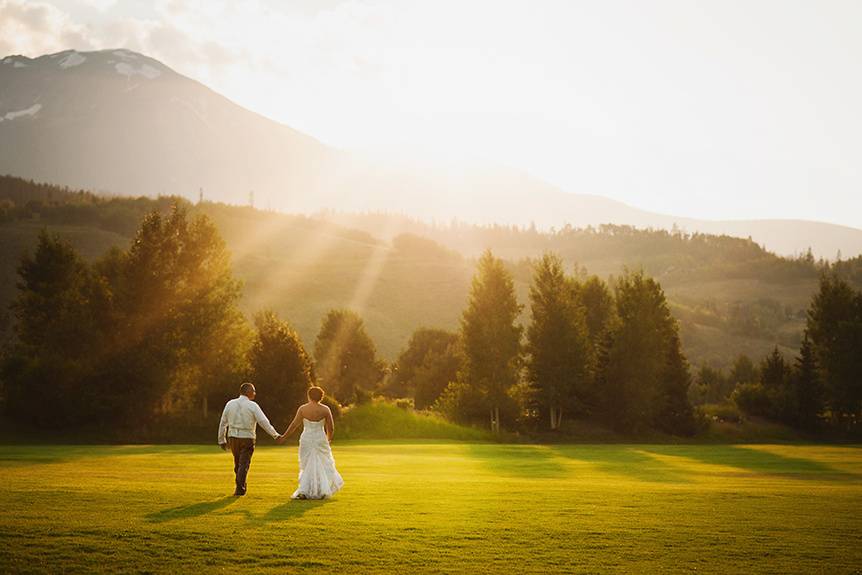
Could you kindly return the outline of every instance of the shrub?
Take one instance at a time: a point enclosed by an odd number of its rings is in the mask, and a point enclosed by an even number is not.
[[[432,410],[440,414],[450,421],[462,424],[476,424],[484,427],[489,424],[490,412],[490,404],[481,392],[462,382],[450,382],[444,391],[432,407]],[[525,387],[516,385],[511,388],[500,400],[499,407],[500,418],[503,426],[512,429],[519,423],[523,423],[525,415],[524,410],[519,402],[523,399],[520,395]]]
[[[480,440],[489,438],[487,433],[477,429],[457,425],[447,421],[436,415],[403,409],[388,401],[376,400],[369,403],[353,406],[345,411],[337,431],[337,436],[349,439],[433,439]]]
[[[743,415],[736,404],[729,402],[704,404],[701,409],[705,416],[713,420],[737,423],[743,422]]]
[[[761,383],[743,383],[737,385],[731,397],[732,401],[743,412],[749,415],[768,417],[772,410],[772,404],[769,392]]]
[[[739,384],[731,397],[733,401],[745,414],[765,417],[776,421],[793,422],[797,409],[797,403],[791,388],[768,386],[759,383]]]
[[[459,423],[470,423],[484,419],[486,410],[482,403],[481,397],[467,384],[460,382],[450,382],[433,406],[432,409],[451,421]]]
[[[399,398],[394,401],[395,406],[405,410],[414,410],[414,401],[410,398]]]
[[[358,405],[362,405],[371,402],[373,397],[372,392],[366,390],[358,386],[355,390],[355,403]]]

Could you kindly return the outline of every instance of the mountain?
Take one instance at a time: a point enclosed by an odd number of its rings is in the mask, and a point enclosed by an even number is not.
[[[326,209],[348,212],[383,211],[431,220],[528,225],[532,223],[543,228],[581,227],[609,223],[666,229],[676,226],[690,232],[720,233],[751,238],[777,253],[791,255],[811,248],[816,256],[832,258],[840,251],[847,258],[862,253],[862,230],[818,222],[774,220],[742,221],[708,221],[651,213],[600,196],[569,193],[529,175],[509,169],[487,166],[456,168],[423,163],[409,165],[374,161],[325,145],[311,137],[238,106],[198,82],[178,74],[157,60],[124,49],[83,52],[70,50],[33,59],[15,55],[0,60],[0,173],[123,195],[178,195],[196,199],[201,189],[207,200],[256,205],[288,212],[311,213]]]

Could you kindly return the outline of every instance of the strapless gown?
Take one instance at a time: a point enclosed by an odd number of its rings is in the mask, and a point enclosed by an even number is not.
[[[292,499],[323,499],[331,496],[342,488],[344,482],[336,468],[330,445],[325,433],[324,420],[314,421],[303,419],[303,429],[299,443],[299,486],[292,495]]]

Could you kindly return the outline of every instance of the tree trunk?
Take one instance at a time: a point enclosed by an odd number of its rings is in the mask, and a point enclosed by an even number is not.
[[[562,418],[562,407],[550,407],[550,428],[552,431],[556,431],[560,429]]]
[[[207,417],[208,413],[208,399],[206,395],[204,395],[202,399],[202,413],[204,421]]]
[[[500,424],[499,407],[494,407],[490,409],[491,427],[491,432],[495,434],[499,433],[500,429]]]

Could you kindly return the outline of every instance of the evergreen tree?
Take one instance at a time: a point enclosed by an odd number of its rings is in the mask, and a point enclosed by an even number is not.
[[[34,257],[24,257],[20,270],[22,279],[17,306],[17,346],[10,352],[3,372],[9,384],[10,405],[43,404],[49,416],[36,424],[95,422],[101,425],[116,421],[139,428],[155,414],[174,415],[187,411],[200,401],[206,411],[207,399],[216,391],[220,401],[233,394],[237,382],[245,371],[245,358],[248,342],[248,326],[236,306],[240,287],[231,274],[229,257],[213,225],[202,216],[189,223],[183,210],[175,208],[167,218],[154,212],[145,219],[129,252],[111,251],[97,265],[87,265],[67,244],[43,234]],[[25,417],[26,407],[15,413]]]
[[[7,353],[2,368],[2,378],[6,384],[7,405],[12,416],[38,426],[53,427],[72,425],[90,420],[108,410],[102,396],[106,383],[99,375],[99,360],[110,329],[109,320],[110,291],[66,241],[42,231],[34,255],[24,255],[18,269],[20,279],[18,296],[14,304],[16,340]]]
[[[605,415],[614,426],[625,431],[638,431],[656,423],[666,416],[673,415],[674,421],[663,427],[675,433],[689,433],[687,389],[690,381],[687,364],[681,354],[676,321],[672,317],[664,294],[659,284],[641,272],[627,272],[614,286],[618,320],[606,339],[606,349],[602,350],[600,379]]]
[[[574,287],[585,311],[585,319],[590,341],[593,347],[594,353],[598,352],[598,347],[603,340],[605,333],[612,327],[615,312],[613,297],[606,283],[595,274],[582,283],[574,282]]]
[[[792,387],[792,372],[791,367],[786,361],[776,346],[771,353],[765,357],[760,366],[760,392],[763,396],[762,402],[765,408],[763,415],[772,419],[790,424],[795,423],[798,408],[796,396]],[[753,393],[757,394],[756,388]]]
[[[797,398],[798,409],[796,419],[796,423],[804,429],[812,430],[817,428],[823,408],[823,395],[813,346],[810,339],[806,333],[800,348],[800,352],[795,363],[794,385]]]
[[[700,403],[720,403],[726,401],[729,397],[733,390],[733,384],[729,378],[725,376],[723,372],[708,365],[702,365],[697,374],[695,387],[696,391],[692,390],[700,399]]]
[[[323,386],[330,389],[335,398],[343,405],[356,402],[358,393],[368,393],[374,390],[382,380],[384,373],[383,363],[376,358],[376,347],[366,332],[362,319],[353,311],[342,309],[336,309],[329,312],[324,319],[316,339],[314,353],[317,364],[318,375]]]
[[[691,377],[687,360],[683,355],[678,334],[672,329],[667,342],[665,363],[660,377],[659,384],[658,402],[654,416],[654,425],[667,432],[678,435],[694,435],[697,430],[696,420],[693,408],[688,398],[688,391],[691,384]]]
[[[458,335],[444,330],[427,328],[420,328],[413,333],[406,348],[402,351],[394,365],[386,390],[387,395],[391,397],[413,397],[416,409],[424,409],[431,406],[450,382],[455,381],[461,361]]]
[[[480,258],[477,271],[473,278],[467,307],[464,311],[461,320],[461,337],[464,348],[464,365],[460,379],[474,391],[483,397],[488,406],[492,432],[500,431],[500,408],[507,400],[507,393],[519,380],[521,365],[521,327],[515,323],[522,307],[517,302],[512,278],[501,262],[488,250]]]
[[[546,253],[535,267],[533,282],[530,288],[531,322],[527,329],[527,377],[534,390],[539,407],[549,413],[551,430],[558,429],[561,423],[564,409],[583,412],[585,408],[586,396],[593,373],[594,363],[585,316],[584,308],[563,272],[562,263],[559,257]]]
[[[314,372],[313,365],[297,333],[285,322],[280,320],[273,311],[266,310],[255,315],[256,337],[250,351],[250,380],[262,391],[260,403],[272,421],[289,422],[298,406],[305,402],[307,389],[314,384]]]
[[[413,378],[414,384],[414,405],[416,409],[427,409],[433,406],[449,384],[457,380],[457,374],[463,363],[463,356],[460,348],[460,344],[457,339],[442,349],[431,349],[426,355],[419,367],[415,370]]]
[[[740,354],[735,361],[729,375],[730,384],[735,387],[736,385],[750,383],[754,383],[760,381],[760,375],[757,368],[751,358],[744,354]]]
[[[767,388],[781,388],[787,385],[790,375],[790,367],[776,346],[770,354],[763,360],[759,371],[761,384]]]
[[[862,347],[862,294],[855,292],[849,284],[836,274],[824,274],[821,278],[818,293],[814,296],[808,312],[807,333],[810,338],[817,364],[821,370],[826,392],[826,399],[834,424],[840,427],[849,427],[862,418],[862,355],[859,351]]]

